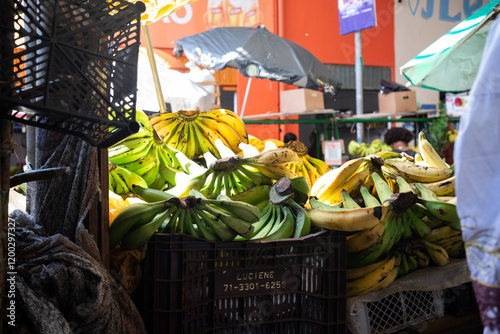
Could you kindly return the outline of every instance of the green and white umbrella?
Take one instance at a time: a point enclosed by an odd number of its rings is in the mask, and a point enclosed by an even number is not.
[[[436,41],[400,68],[400,72],[409,80],[412,85],[445,92],[461,92],[470,90],[474,81],[478,69],[487,35],[494,19],[500,12],[500,0],[494,0],[489,2]]]

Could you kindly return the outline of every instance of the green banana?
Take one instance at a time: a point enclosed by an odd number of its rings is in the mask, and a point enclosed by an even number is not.
[[[175,196],[163,191],[137,185],[136,184],[133,188],[133,192],[137,194],[144,201],[149,203],[161,201],[165,201],[175,197]]]
[[[134,185],[138,185],[143,187],[147,187],[148,186],[145,180],[139,175],[117,165],[116,164],[115,171],[117,175],[122,177],[122,178],[126,184],[128,189],[131,190],[133,189]]]
[[[294,232],[292,236],[294,238],[299,238],[305,236],[309,234],[311,229],[311,221],[307,213],[304,208],[294,201],[290,201],[287,203],[295,213],[296,219]]]
[[[342,189],[340,193],[341,197],[341,199],[342,207],[348,209],[358,209],[362,207],[350,196],[350,194],[344,189]]]
[[[406,213],[410,220],[412,224],[412,227],[419,237],[424,238],[431,230],[431,228],[421,219],[414,214],[411,208],[406,210]]]
[[[398,183],[399,192],[401,193],[406,192],[410,192],[415,193],[415,192],[411,186],[403,177],[399,176],[397,176],[396,179],[397,185]]]
[[[380,201],[374,196],[373,196],[365,186],[361,186],[360,188],[360,192],[364,202],[364,206],[366,207],[379,206],[381,205]]]
[[[203,205],[215,206],[223,209],[229,212],[235,216],[247,222],[253,223],[258,221],[260,218],[260,210],[253,205],[243,202],[230,200],[228,200],[201,199],[200,204]]]
[[[166,201],[159,201],[161,202],[147,203],[138,203],[127,206],[124,208],[117,214],[109,228],[109,243],[112,248],[116,246],[122,239],[127,232],[132,229],[148,223],[160,212],[173,205]]]
[[[453,228],[457,230],[461,230],[460,220],[457,213],[455,205],[447,202],[435,201],[431,201],[419,199],[419,203],[423,204],[430,214]]]
[[[419,192],[420,193],[420,197],[425,200],[435,201],[439,201],[438,197],[435,193],[430,190],[424,185],[422,183],[416,182],[414,184],[416,188]]]
[[[380,201],[383,205],[386,200],[390,199],[393,194],[393,192],[388,184],[377,172],[374,172],[371,174],[375,184],[375,188]]]
[[[218,241],[220,240],[216,233],[210,228],[203,223],[199,217],[195,209],[190,209],[190,213],[192,222],[197,226],[200,233],[203,238],[210,241]]]
[[[255,205],[265,200],[269,200],[269,194],[271,187],[270,185],[259,185],[240,193],[234,195],[229,197],[234,201],[238,201],[245,202],[252,205]]]
[[[290,238],[293,234],[295,227],[295,219],[294,215],[292,211],[288,205],[285,205],[280,208],[284,211],[284,216],[281,221],[274,224],[273,228],[266,237],[262,239],[267,240],[274,239],[272,240]]]
[[[219,220],[223,223],[229,228],[233,230],[240,235],[246,238],[250,238],[253,233],[253,228],[254,228],[252,224],[240,218],[230,215],[226,214],[223,212],[209,205],[199,203],[201,204],[197,207],[215,216],[215,219]]]
[[[195,212],[200,216],[205,224],[223,241],[229,241],[233,240],[236,236],[237,232],[231,229],[225,224],[221,221],[217,220],[217,218],[200,208],[195,208]]]
[[[259,232],[255,233],[252,237],[251,239],[254,240],[259,240],[265,238],[273,228],[275,224],[277,224],[281,221],[283,213],[281,206],[277,206],[273,205],[270,201],[270,211],[268,214],[268,218],[264,225],[260,228]]]
[[[123,237],[120,244],[121,249],[126,250],[136,249],[140,247],[147,242],[163,223],[177,208],[172,206],[166,210],[157,214],[150,222],[138,227],[134,229],[129,230]]]
[[[308,201],[310,193],[310,187],[309,182],[308,182],[306,177],[302,176],[299,176],[292,179],[290,179],[295,194],[294,199],[294,201],[300,204],[304,204]]]

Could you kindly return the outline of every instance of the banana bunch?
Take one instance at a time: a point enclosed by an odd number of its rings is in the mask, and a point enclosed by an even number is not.
[[[207,199],[202,196],[196,196],[176,197],[159,190],[135,186],[135,191],[145,202],[130,205],[120,211],[112,222],[109,232],[111,248],[120,245],[120,249],[135,249],[145,244],[154,233],[162,232],[187,234],[195,237],[202,238],[212,241],[224,241],[239,240],[235,237],[250,238],[254,232],[254,225],[260,218],[260,209],[248,203],[232,200],[226,197],[219,199]]]
[[[380,172],[381,168],[384,164],[384,159],[391,157],[399,157],[399,153],[383,151],[366,157],[356,158],[348,161],[341,166],[328,172],[323,175],[315,182],[311,188],[311,196],[317,197],[319,201],[328,204],[334,204],[341,201],[340,191],[344,189],[353,196],[357,195],[362,185],[371,190],[373,187],[373,181],[370,175],[375,171]]]
[[[330,166],[323,161],[315,158],[308,155],[308,150],[306,146],[302,143],[298,141],[291,141],[283,146],[286,148],[288,148],[295,152],[299,157],[302,163],[300,164],[290,164],[284,165],[299,176],[303,176],[306,177],[310,187],[323,175],[331,170]]]
[[[220,140],[235,153],[240,152],[239,143],[248,143],[248,134],[245,125],[239,116],[229,110],[223,109],[217,109],[203,112],[192,110],[183,110],[173,113],[164,113],[150,119],[150,124],[165,144],[180,151],[186,155],[188,159],[194,159],[208,152],[212,153],[216,158],[221,158],[222,155],[214,144],[216,139]]]
[[[119,166],[114,163],[108,162],[109,180],[109,189],[116,194],[124,194],[132,192],[134,185],[139,185],[144,187],[148,186],[145,180],[139,175],[126,169]]]
[[[365,293],[377,291],[390,285],[397,277],[400,270],[402,255],[396,252],[387,255],[381,260],[359,268],[347,268],[346,275],[347,280],[346,285],[346,293],[348,297],[353,296],[360,295]]]
[[[427,139],[424,132],[420,131],[418,138],[418,150],[420,155],[426,164],[430,167],[436,168],[440,168],[444,169],[450,166],[444,161],[431,144]]]
[[[116,144],[108,150],[108,160],[119,167],[139,176],[145,181],[147,186],[156,189],[169,189],[194,177],[204,173],[207,169],[189,158],[182,152],[165,144],[159,139],[154,130],[149,124],[148,116],[142,112],[137,111],[136,115],[138,120],[141,125],[139,132],[135,133]],[[113,174],[110,171],[110,189],[121,194],[132,191],[131,184],[138,184],[142,186],[144,184],[138,182],[136,177],[127,176],[122,174],[122,180],[129,185],[126,189]]]
[[[243,157],[239,155],[234,155],[219,159],[211,163],[207,171],[190,180],[166,191],[180,197],[187,196],[192,189],[196,189],[207,198],[215,198],[220,194],[230,197],[251,189],[256,186],[265,185],[271,185],[282,177],[286,177],[291,179],[298,176],[283,165],[290,163],[302,163],[297,154],[289,149],[283,147],[266,151],[250,157]]]
[[[375,139],[369,144],[363,142],[359,144],[356,140],[351,140],[348,145],[348,151],[351,156],[358,156],[363,157],[375,154],[375,153],[383,151],[392,151],[392,146],[385,144],[381,139]]]
[[[234,240],[270,240],[302,237],[310,233],[311,225],[311,221],[305,209],[298,203],[294,200],[296,191],[290,179],[284,177],[279,180],[271,187],[268,200],[257,206],[261,206],[260,213],[260,218],[257,222],[253,224],[254,228],[252,235],[249,237],[238,237]]]

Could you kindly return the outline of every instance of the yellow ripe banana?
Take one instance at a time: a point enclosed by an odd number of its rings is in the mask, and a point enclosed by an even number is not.
[[[401,255],[397,255],[396,263],[395,263],[394,267],[388,275],[373,288],[370,292],[373,292],[378,291],[392,284],[397,277],[401,262]]]
[[[305,178],[310,186],[312,186],[312,181],[308,170],[305,164],[300,165],[296,164],[290,164],[292,165],[287,165],[290,170],[295,173],[296,173],[297,177],[301,176]]]
[[[238,115],[231,111],[226,109],[217,109],[209,111],[204,114],[213,114],[215,117],[215,119],[226,124],[233,129],[239,136],[241,141],[248,144],[248,133],[245,125],[241,118]]]
[[[433,243],[438,243],[443,240],[449,239],[449,238],[457,236],[461,236],[461,231],[458,231],[447,225],[439,227],[438,227],[431,230],[424,238],[427,241]]]
[[[291,179],[292,179],[298,176],[297,175],[287,168],[282,166],[269,165],[253,164],[248,164],[246,165],[254,167],[256,168],[264,175],[269,178],[274,180],[278,180],[283,177],[285,177]]]
[[[221,122],[214,118],[206,115],[201,115],[197,120],[198,123],[203,126],[205,131],[206,135],[210,137],[213,143],[217,139],[221,139],[225,145],[229,147],[233,152],[239,153],[242,150],[238,147],[241,142],[246,143],[249,141],[241,138],[235,129],[223,122]]]
[[[172,126],[172,122],[173,124],[176,120],[175,118],[171,118],[167,120],[162,120],[159,122],[154,124],[153,127],[157,133],[162,129],[165,128],[171,128]]]
[[[319,174],[321,176],[333,169],[327,164],[327,163],[322,160],[306,155],[306,157],[310,164],[315,167]]]
[[[320,209],[308,209],[307,211],[313,225],[318,227],[341,231],[360,231],[366,229],[370,229],[384,219],[389,210],[389,206],[377,206],[373,207],[339,211],[335,211]]]
[[[450,259],[448,254],[444,248],[442,247],[426,241],[422,239],[422,240],[419,241],[422,243],[431,259],[436,265],[443,266],[449,263]]]
[[[261,140],[254,136],[250,134],[248,134],[249,141],[248,145],[249,144],[255,147],[260,152],[262,152],[264,149],[264,144]]]
[[[173,138],[179,134],[179,130],[183,127],[184,123],[185,122],[180,119],[175,119],[168,125],[158,129],[159,130],[155,130],[158,136],[162,139],[164,143],[171,145],[173,144],[168,144],[174,142],[177,144],[177,140],[173,140],[175,139]]]
[[[393,255],[390,260],[383,264],[379,267],[374,270],[363,277],[352,281],[347,281],[347,287],[346,294],[348,297],[357,295],[371,291],[377,284],[388,276],[392,271],[395,265],[396,261],[396,256]]]
[[[331,193],[324,192],[319,199],[321,201],[322,197],[325,203],[329,204],[333,204],[337,203],[341,201],[341,194],[342,190],[346,191],[350,194],[360,189],[360,188],[368,177],[370,176],[371,168],[367,165],[349,178],[343,185],[338,188],[335,192]]]
[[[312,186],[311,193],[312,196],[316,196],[321,201],[325,201],[329,194],[334,192],[343,186],[349,178],[351,178],[362,165],[368,161],[366,158],[359,158],[348,161],[338,168],[331,171],[325,174],[318,179],[316,183]]]
[[[385,224],[381,222],[371,228],[360,231],[353,235],[348,237],[346,241],[346,245],[347,253],[353,253],[358,252],[367,248],[376,242],[381,236],[385,229]]]
[[[140,138],[142,139],[134,140],[128,142],[119,148],[117,147],[108,150],[109,155],[108,156],[109,161],[113,162],[120,165],[131,162],[146,156],[153,143],[152,138]],[[121,147],[126,147],[122,150]]]
[[[347,268],[346,273],[346,279],[349,281],[355,280],[363,277],[381,266],[389,261],[392,257],[392,255],[387,255],[384,259],[367,265],[356,268]]]
[[[279,148],[272,150],[264,151],[258,155],[251,157],[243,158],[244,163],[251,164],[259,164],[269,166],[278,166],[290,163],[302,164],[302,160],[299,158],[298,154],[291,150],[287,148]]]
[[[421,155],[419,153],[415,153],[414,160],[414,164],[422,166],[429,167],[429,164],[425,162]]]
[[[431,167],[443,169],[449,168],[448,164],[443,160],[430,143],[427,139],[424,132],[420,131],[418,139],[418,146],[419,152],[422,157],[427,164]]]
[[[149,121],[150,125],[153,126],[162,121],[168,121],[173,120],[178,118],[178,114],[176,113],[163,113],[159,115],[152,117]]]
[[[397,159],[387,159],[384,161],[384,165],[394,169],[399,175],[404,177],[408,180],[412,180],[418,182],[434,182],[443,180],[448,178],[453,175],[453,170],[447,167],[443,168],[427,167],[420,166],[409,162]]]
[[[321,175],[318,171],[315,166],[312,165],[308,159],[308,156],[306,155],[301,158],[303,164],[308,172],[310,181],[310,188],[321,176]]]
[[[454,196],[455,190],[455,175],[452,176],[446,179],[437,182],[427,183],[422,184],[428,189],[432,191],[435,195],[440,196]]]

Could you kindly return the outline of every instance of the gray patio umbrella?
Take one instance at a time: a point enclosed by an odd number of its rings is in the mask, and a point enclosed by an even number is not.
[[[330,94],[336,94],[341,84],[334,76],[333,72],[306,49],[291,41],[269,32],[263,25],[257,28],[243,27],[226,27],[216,28],[177,40],[174,50],[175,56],[180,56],[184,53],[189,60],[201,66],[216,70],[221,70],[227,67],[238,69],[243,75],[250,78],[244,100],[241,116],[243,115],[249,88],[252,78],[267,79],[301,87],[317,90]]]

